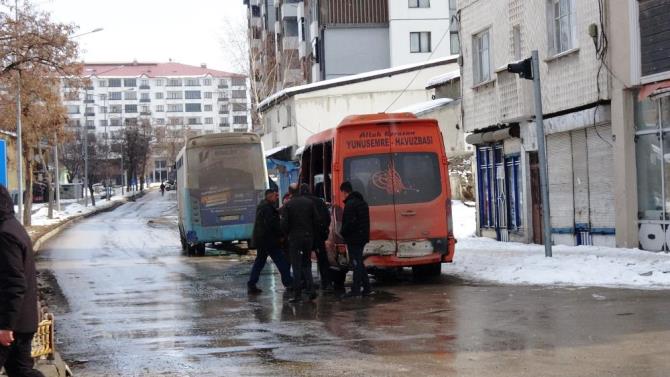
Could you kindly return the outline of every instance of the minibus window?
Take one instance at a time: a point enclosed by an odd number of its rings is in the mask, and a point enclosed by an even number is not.
[[[366,199],[371,206],[376,206],[394,204],[407,204],[428,202],[437,198],[441,192],[441,182],[440,169],[436,153],[396,153],[392,155],[388,154],[371,155],[346,158],[344,164],[344,178],[352,183],[354,190],[359,191]]]

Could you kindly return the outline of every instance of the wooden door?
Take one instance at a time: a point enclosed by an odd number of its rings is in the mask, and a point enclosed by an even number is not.
[[[532,217],[533,243],[538,244],[543,244],[543,233],[542,200],[540,186],[540,176],[539,161],[537,152],[530,152],[529,156],[530,178],[531,184]]]

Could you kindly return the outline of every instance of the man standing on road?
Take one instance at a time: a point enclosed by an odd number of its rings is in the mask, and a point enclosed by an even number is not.
[[[350,292],[344,295],[344,297],[368,296],[372,293],[368,276],[363,261],[363,251],[365,246],[369,241],[370,225],[369,208],[362,195],[358,192],[354,191],[351,183],[345,180],[340,187],[340,191],[343,195],[345,204],[343,212],[341,234],[347,246],[348,254],[353,267],[353,284]]]
[[[310,255],[314,244],[315,226],[319,217],[315,206],[312,200],[307,197],[308,192],[301,191],[284,206],[281,221],[281,227],[284,234],[288,235],[290,259],[293,273],[294,297],[288,302],[295,303],[302,301],[302,285],[304,277],[305,288],[311,301],[316,298],[316,293],[313,288],[313,281],[311,269],[311,262]]]
[[[161,195],[164,196],[165,190],[166,187],[164,182],[162,182],[160,186]]]
[[[279,212],[276,207],[278,199],[278,194],[275,190],[269,189],[265,191],[265,199],[260,202],[256,211],[256,218],[253,233],[253,242],[256,248],[257,252],[256,258],[253,264],[249,280],[247,284],[249,294],[257,294],[263,291],[256,286],[259,279],[260,274],[266,263],[268,256],[273,260],[280,273],[282,282],[285,287],[290,287],[292,282],[289,265],[285,258],[280,246],[282,234],[281,233]]]
[[[321,280],[320,283],[322,291],[328,290],[331,288],[330,269],[328,258],[325,246],[325,242],[328,238],[329,234],[331,220],[330,216],[330,212],[324,200],[310,193],[309,186],[306,184],[301,184],[301,191],[304,191],[308,193],[306,196],[313,201],[319,216],[316,225],[314,243],[314,248],[317,258],[317,264]]]
[[[14,216],[14,209],[13,202],[6,188],[0,184],[0,367],[4,367],[8,377],[44,377],[42,373],[33,369],[34,362],[31,356],[31,343],[38,324],[36,271],[31,240],[24,228]]]

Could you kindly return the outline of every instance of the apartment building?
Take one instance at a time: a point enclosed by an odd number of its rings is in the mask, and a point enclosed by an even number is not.
[[[126,63],[89,63],[84,65],[82,75],[90,80],[90,85],[82,89],[68,88],[67,80],[63,81],[63,98],[69,117],[68,124],[72,127],[83,127],[89,132],[94,132],[103,138],[119,137],[124,126],[148,122],[154,127],[178,133],[183,137],[189,133],[196,134],[222,132],[245,131],[249,129],[249,109],[246,76],[210,69],[205,66],[191,66],[173,62],[165,63],[147,63],[130,62]],[[155,156],[154,167],[151,175],[159,179],[166,176],[168,168],[173,163],[165,156]]]
[[[476,147],[478,234],[504,241],[542,242],[542,205],[539,186],[539,171],[534,118],[532,83],[506,71],[507,64],[530,56],[532,50],[539,50],[548,164],[552,236],[553,243],[571,245],[615,245],[617,231],[614,169],[615,141],[611,118],[611,83],[606,67],[608,57],[602,31],[609,33],[607,11],[602,0],[543,0],[539,1],[507,0],[460,0],[458,4],[462,55],[463,108],[465,132],[473,133],[465,140]],[[598,29],[598,34],[592,37],[588,31]]]

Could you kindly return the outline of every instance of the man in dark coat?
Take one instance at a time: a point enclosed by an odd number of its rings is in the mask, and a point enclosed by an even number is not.
[[[290,287],[292,283],[290,272],[290,267],[280,247],[281,239],[280,219],[279,212],[277,208],[278,194],[275,190],[270,189],[265,191],[265,199],[261,201],[257,207],[256,216],[253,233],[253,243],[257,250],[257,255],[252,267],[249,280],[247,284],[249,294],[257,294],[263,292],[256,285],[259,279],[260,274],[266,263],[268,256],[272,259],[280,273],[282,282],[285,287]]]
[[[282,231],[288,236],[289,246],[289,255],[293,272],[294,296],[289,302],[294,303],[302,301],[302,283],[304,278],[305,287],[311,301],[316,297],[316,293],[313,288],[313,281],[311,269],[311,262],[310,255],[313,248],[314,242],[316,224],[319,217],[313,201],[306,196],[307,192],[300,192],[295,196],[283,207],[281,222]]]
[[[31,354],[31,343],[38,324],[36,271],[31,240],[26,231],[14,216],[14,209],[12,200],[6,188],[0,184],[0,367],[4,366],[9,377],[43,377],[42,373],[33,369],[34,364]]]
[[[317,212],[319,216],[316,225],[314,240],[314,248],[317,258],[317,264],[321,281],[320,280],[321,289],[324,290],[330,289],[331,285],[330,272],[329,274],[330,268],[326,249],[325,242],[328,239],[331,221],[330,212],[324,200],[310,193],[309,186],[305,184],[302,184],[300,190],[306,192],[307,192],[306,196],[314,202]]]
[[[369,242],[370,226],[369,208],[363,197],[359,192],[353,191],[352,184],[348,181],[341,183],[340,192],[343,193],[345,206],[343,212],[341,234],[347,246],[348,253],[353,269],[353,282],[351,290],[344,297],[366,296],[372,293],[368,276],[363,261],[363,252],[365,245]]]

